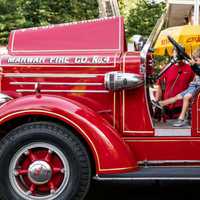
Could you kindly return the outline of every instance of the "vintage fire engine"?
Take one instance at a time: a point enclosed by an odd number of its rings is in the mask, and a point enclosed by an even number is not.
[[[200,107],[199,95],[195,98],[192,107],[192,113],[191,126],[180,128],[175,128],[154,122],[150,91],[150,84],[149,80],[152,75],[152,57],[149,51],[161,30],[165,17],[161,18],[150,36],[141,53],[127,51],[124,29],[123,17],[110,18],[51,26],[18,30],[11,32],[8,47],[8,53],[1,55],[0,133],[0,195],[2,200],[78,200],[84,198],[89,188],[91,180],[105,181],[110,180],[121,181],[131,180],[200,179]],[[174,41],[173,45],[180,47]]]

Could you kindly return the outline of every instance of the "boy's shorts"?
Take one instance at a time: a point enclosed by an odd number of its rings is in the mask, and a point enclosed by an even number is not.
[[[190,94],[191,94],[193,97],[195,93],[200,87],[199,85],[190,84],[192,85],[189,85],[189,87],[187,89],[180,93],[180,94],[182,97],[186,96]]]

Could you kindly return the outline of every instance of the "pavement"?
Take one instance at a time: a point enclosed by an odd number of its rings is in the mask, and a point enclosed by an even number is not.
[[[166,199],[171,200],[195,200],[200,199],[200,181],[161,181],[163,182],[158,181],[142,182],[123,184],[115,183],[98,183],[94,182],[85,200],[148,200],[162,200]]]

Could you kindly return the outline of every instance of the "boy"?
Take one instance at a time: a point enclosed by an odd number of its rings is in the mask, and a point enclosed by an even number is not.
[[[165,100],[175,96],[183,91],[187,89],[190,83],[194,78],[194,74],[192,69],[190,65],[183,60],[179,60],[179,61],[171,66],[157,81],[157,92],[156,90],[155,100],[158,101]],[[165,107],[165,118],[168,119],[176,119],[179,115],[181,113],[183,102],[180,100]],[[175,60],[177,56],[177,53],[175,49],[173,51],[173,56]]]
[[[199,75],[196,74],[193,80],[190,84],[188,88],[184,91],[175,96],[162,101],[156,101],[158,102],[152,101],[152,102],[155,106],[161,108],[161,109],[165,106],[174,103],[179,100],[183,100],[183,104],[182,109],[177,121],[173,124],[173,126],[178,127],[184,126],[188,124],[188,122],[189,121],[185,120],[185,116],[188,109],[190,100],[194,95],[196,92],[200,87],[200,77],[198,72],[199,72],[200,66],[200,48],[198,48],[193,54],[192,58],[190,62],[192,68],[195,73],[198,73]]]

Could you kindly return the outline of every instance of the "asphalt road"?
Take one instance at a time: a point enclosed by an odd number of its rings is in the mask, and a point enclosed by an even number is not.
[[[138,182],[133,184],[112,184],[108,183],[104,184],[97,183],[93,183],[93,185],[85,200],[161,200],[165,199],[170,200],[196,200],[200,199],[200,181],[185,181],[187,182],[181,181],[177,182],[177,181],[168,182],[164,181],[166,182],[150,182],[146,183],[142,182]]]

